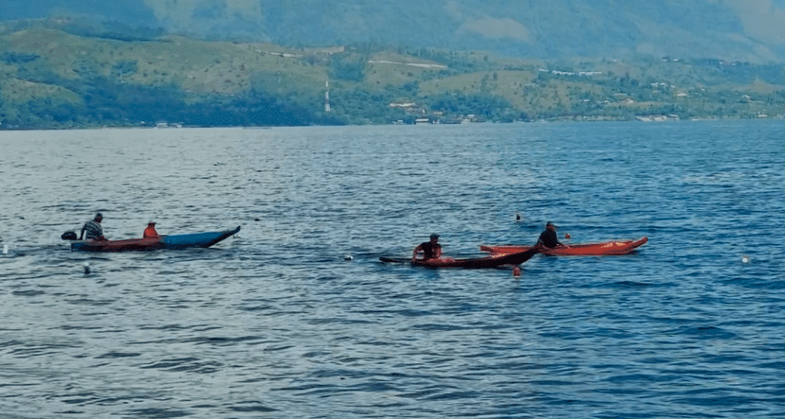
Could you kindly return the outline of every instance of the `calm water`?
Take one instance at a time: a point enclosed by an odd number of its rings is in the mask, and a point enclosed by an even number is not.
[[[49,132],[0,132],[0,241],[9,248],[0,258],[0,418],[318,418],[445,417],[518,418],[716,418],[785,417],[785,284],[783,273],[785,222],[785,123],[778,121],[748,122],[615,123],[194,130],[108,130]],[[479,244],[532,243],[550,219],[575,243],[649,236],[649,243],[632,256],[598,258],[532,258],[517,279],[509,270],[433,270],[378,263],[378,256],[406,256],[432,232],[440,233],[446,255],[477,256]],[[161,234],[222,230],[242,225],[240,234],[210,249],[114,254],[72,253],[59,235],[80,225],[102,211],[106,236],[115,239],[139,237],[150,219]]]

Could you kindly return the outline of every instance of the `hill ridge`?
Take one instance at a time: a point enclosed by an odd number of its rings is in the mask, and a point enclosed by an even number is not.
[[[393,3],[362,0],[342,0],[335,2],[321,2],[314,0],[233,0],[229,2],[172,2],[168,0],[131,0],[109,3],[92,0],[60,0],[54,4],[46,0],[6,0],[3,18],[7,20],[58,17],[65,19],[79,19],[94,24],[183,34],[193,38],[236,40],[244,42],[269,42],[292,46],[342,45],[367,43],[415,48],[435,48],[457,50],[486,50],[496,54],[527,58],[560,59],[578,57],[610,57],[627,59],[635,55],[670,56],[692,59],[711,58],[758,63],[785,62],[785,0],[696,0],[689,2],[654,2],[643,0],[601,0],[589,2],[577,2],[570,0],[495,0],[491,2],[476,0],[434,0],[430,2],[399,0]]]

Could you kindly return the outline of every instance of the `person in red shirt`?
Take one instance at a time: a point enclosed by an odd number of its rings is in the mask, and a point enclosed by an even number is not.
[[[149,222],[147,227],[144,231],[143,236],[143,238],[161,238],[155,229],[155,224],[157,223],[150,221],[152,222]]]

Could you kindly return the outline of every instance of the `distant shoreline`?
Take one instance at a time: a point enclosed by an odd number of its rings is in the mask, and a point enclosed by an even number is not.
[[[188,126],[161,128],[146,126],[92,126],[53,128],[38,127],[9,129],[0,126],[0,132],[49,131],[96,130],[129,130],[133,129],[150,130],[176,130],[199,129],[231,129],[264,130],[279,128],[336,127],[354,127],[373,126],[377,127],[390,126],[401,126],[392,122],[391,124],[362,124],[340,125],[295,125],[251,126]],[[772,117],[756,118],[728,117],[724,118],[694,118],[686,120],[678,119],[656,120],[625,119],[579,118],[557,118],[545,120],[527,121],[493,122],[477,122],[469,124],[445,124],[435,123],[426,125],[437,126],[512,124],[570,123],[592,123],[615,122],[644,123],[671,123],[710,122],[745,121],[770,122],[785,120],[785,114]],[[418,124],[405,124],[413,126]]]

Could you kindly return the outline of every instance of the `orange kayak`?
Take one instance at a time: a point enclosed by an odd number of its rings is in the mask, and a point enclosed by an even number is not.
[[[540,253],[549,256],[595,256],[618,255],[625,255],[630,253],[647,242],[649,238],[645,237],[635,240],[612,241],[597,243],[577,244],[553,248],[541,248]],[[500,245],[498,246],[480,246],[480,250],[494,254],[505,254],[522,252],[532,248],[532,246],[516,245]]]

